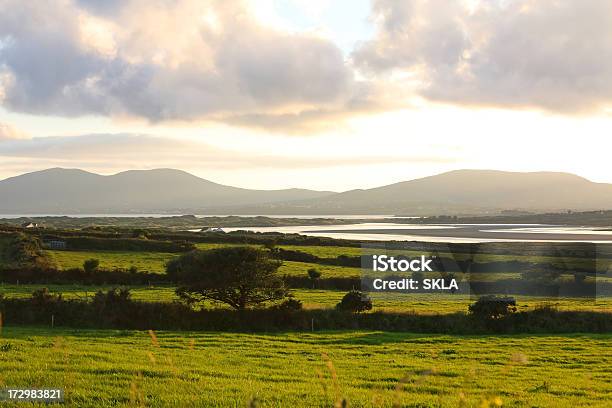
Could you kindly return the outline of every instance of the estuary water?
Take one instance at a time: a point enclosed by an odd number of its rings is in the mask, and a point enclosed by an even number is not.
[[[313,236],[355,240],[402,241],[457,242],[477,243],[482,242],[529,241],[560,242],[583,242],[612,243],[612,230],[606,231],[602,229],[581,227],[573,227],[537,224],[420,224],[416,225],[395,223],[363,223],[359,224],[314,226],[258,227],[224,228],[225,231],[249,230],[259,232],[271,232],[296,233]]]

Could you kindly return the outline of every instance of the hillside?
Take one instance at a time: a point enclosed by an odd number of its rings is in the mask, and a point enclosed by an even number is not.
[[[430,215],[447,214],[494,214],[504,210],[541,211],[580,211],[612,209],[612,185],[593,182],[573,174],[549,172],[522,173],[484,170],[459,170],[370,189],[354,190],[338,193],[296,189],[274,190],[251,190],[221,185],[178,170],[162,169],[143,171],[128,171],[109,176],[98,175],[80,170],[51,169],[27,174],[0,181],[0,213],[42,213],[59,214],[82,213],[157,213],[246,214],[373,214]]]
[[[298,189],[270,190],[252,190],[226,186],[200,178],[183,171],[168,169],[161,169],[141,171],[128,171],[109,176],[104,176],[80,170],[56,168],[22,175],[0,181],[0,213],[55,213],[59,214],[76,213],[136,213],[159,212],[198,212],[213,207],[231,207],[237,205],[250,205],[281,201],[286,202],[322,197],[331,193]]]
[[[552,211],[612,209],[612,185],[592,182],[576,175],[566,173],[546,172],[523,173],[483,170],[458,170],[437,175],[393,184],[375,188],[353,190],[320,198],[276,205],[274,209],[275,213],[294,213],[298,212],[312,214],[391,214],[414,215],[460,214],[482,214],[497,213],[504,210]],[[267,206],[259,206],[258,209],[243,209],[266,214]]]

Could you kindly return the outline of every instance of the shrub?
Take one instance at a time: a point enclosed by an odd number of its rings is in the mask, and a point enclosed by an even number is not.
[[[131,301],[131,294],[129,289],[125,288],[112,288],[105,293],[100,290],[94,295],[93,302],[95,305],[107,307],[123,306]]]
[[[99,260],[95,259],[90,259],[83,262],[83,268],[86,273],[91,273],[95,272],[98,268],[100,263]]]
[[[43,307],[54,303],[62,301],[62,295],[60,294],[55,295],[50,292],[47,287],[41,289],[35,290],[32,294],[32,304],[39,307]]]
[[[290,296],[290,297],[282,302],[282,303],[272,306],[271,309],[282,311],[298,311],[303,309],[303,305],[301,301],[297,299],[296,299],[292,296]]]
[[[353,291],[348,292],[336,306],[336,309],[343,311],[348,311],[354,313],[360,313],[372,309],[372,301],[366,294],[356,290],[351,290]]]
[[[500,297],[492,295],[488,295],[479,298],[474,304],[470,305],[468,309],[470,314],[477,318],[492,319],[498,319],[511,313],[516,312],[516,300],[512,297]]]

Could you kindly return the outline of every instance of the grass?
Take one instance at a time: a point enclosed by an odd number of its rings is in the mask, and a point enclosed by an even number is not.
[[[179,255],[173,253],[130,251],[59,251],[49,250],[45,251],[60,269],[82,268],[83,262],[89,259],[99,259],[101,268],[111,269],[115,268],[122,269],[128,269],[132,266],[136,266],[139,271],[147,271],[157,273],[164,273],[166,262]]]
[[[323,265],[311,263],[287,261],[283,261],[283,265],[279,268],[278,272],[280,275],[299,276],[308,276],[307,271],[311,268],[315,268],[321,272],[321,278],[343,277],[348,278],[360,278],[362,269],[358,268],[330,265]]]
[[[114,269],[128,269],[132,266],[136,266],[140,271],[147,271],[157,273],[164,273],[166,262],[179,255],[173,253],[130,251],[59,251],[47,250],[46,253],[57,267],[61,269],[80,268],[85,260],[94,258],[99,260],[101,268]],[[323,278],[339,277],[354,278],[359,278],[361,274],[361,268],[348,267],[289,261],[285,261],[278,273],[294,276],[306,276],[308,269],[315,268],[321,271]],[[582,259],[504,255],[480,254],[475,259],[479,262],[521,260],[533,262],[550,262],[556,265],[591,267],[595,266],[592,261]],[[344,247],[314,246],[294,246],[287,245],[278,247],[306,252],[324,258],[334,258],[340,255],[359,256],[362,252],[362,248]],[[520,273],[514,273],[502,274],[497,272],[493,274],[472,274],[471,280],[492,280],[514,278],[520,278]],[[200,249],[212,249],[227,246],[234,246],[238,244],[208,243],[201,243],[196,245]],[[606,270],[609,266],[606,260],[598,260],[597,270]],[[422,254],[402,251],[402,253],[414,256]],[[459,254],[456,259],[460,259],[464,256]],[[2,242],[0,242],[0,251],[2,248]],[[441,253],[440,256],[449,256]],[[602,276],[601,279],[610,279]]]
[[[132,266],[136,266],[139,271],[146,271],[158,273],[165,273],[165,264],[170,260],[179,255],[171,253],[129,251],[58,251],[48,250],[46,252],[60,269],[79,268],[83,267],[83,262],[89,259],[98,259],[100,262],[100,267],[110,269],[116,268],[123,269],[128,269]],[[360,275],[360,268],[355,268],[336,266],[321,265],[309,263],[295,262],[285,261],[283,266],[279,270],[280,275],[307,276],[308,268],[315,268],[320,270],[324,277],[354,277],[358,278]],[[209,249],[214,245],[218,248],[224,244],[210,244]]]
[[[3,387],[57,387],[65,389],[66,407],[115,407],[140,406],[173,407],[229,406],[294,407],[331,406],[345,399],[350,406],[460,407],[497,406],[603,407],[611,401],[610,365],[612,361],[612,335],[516,336],[457,336],[375,332],[341,332],[264,334],[165,332],[151,333],[132,331],[91,330],[75,331],[59,329],[5,327],[0,340],[0,369]]]

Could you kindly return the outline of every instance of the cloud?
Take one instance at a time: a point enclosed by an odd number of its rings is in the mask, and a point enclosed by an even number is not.
[[[0,143],[0,157],[4,162],[10,159],[14,161],[28,160],[33,167],[40,168],[60,166],[65,167],[76,167],[97,170],[103,169],[122,170],[134,168],[170,167],[182,169],[195,168],[220,170],[270,168],[286,169],[307,168],[317,168],[354,165],[374,165],[394,163],[449,163],[456,159],[438,156],[432,157],[416,154],[412,156],[404,154],[399,156],[389,155],[314,156],[309,155],[265,154],[219,148],[197,141],[138,134],[120,133],[118,134],[94,134],[74,136],[40,137],[24,140],[10,140]]]
[[[21,139],[29,138],[28,134],[8,124],[0,122],[0,141],[6,140]]]
[[[374,0],[371,17],[377,28],[376,38],[360,45],[352,55],[355,65],[372,78],[391,76],[410,82],[415,92],[429,99],[458,104],[467,104],[511,108],[534,108],[564,113],[593,112],[612,106],[612,2],[605,0],[566,1],[550,0],[483,0],[476,2],[450,2],[443,0],[412,0],[408,1]]]
[[[349,115],[354,99],[373,99],[363,94],[364,90],[375,91],[375,85],[361,86],[337,45],[328,40],[308,34],[282,32],[262,25],[253,17],[247,3],[236,0],[182,0],[175,2],[160,0],[132,0],[116,2],[54,0],[43,7],[41,3],[16,0],[0,0],[0,100],[5,107],[14,111],[48,115],[79,116],[91,114],[118,117],[128,116],[145,118],[152,122],[171,121],[213,120],[232,124],[232,118],[240,117],[239,124],[249,126],[252,117],[258,126],[276,117],[293,118],[285,127],[297,127],[317,121],[328,112]]]

